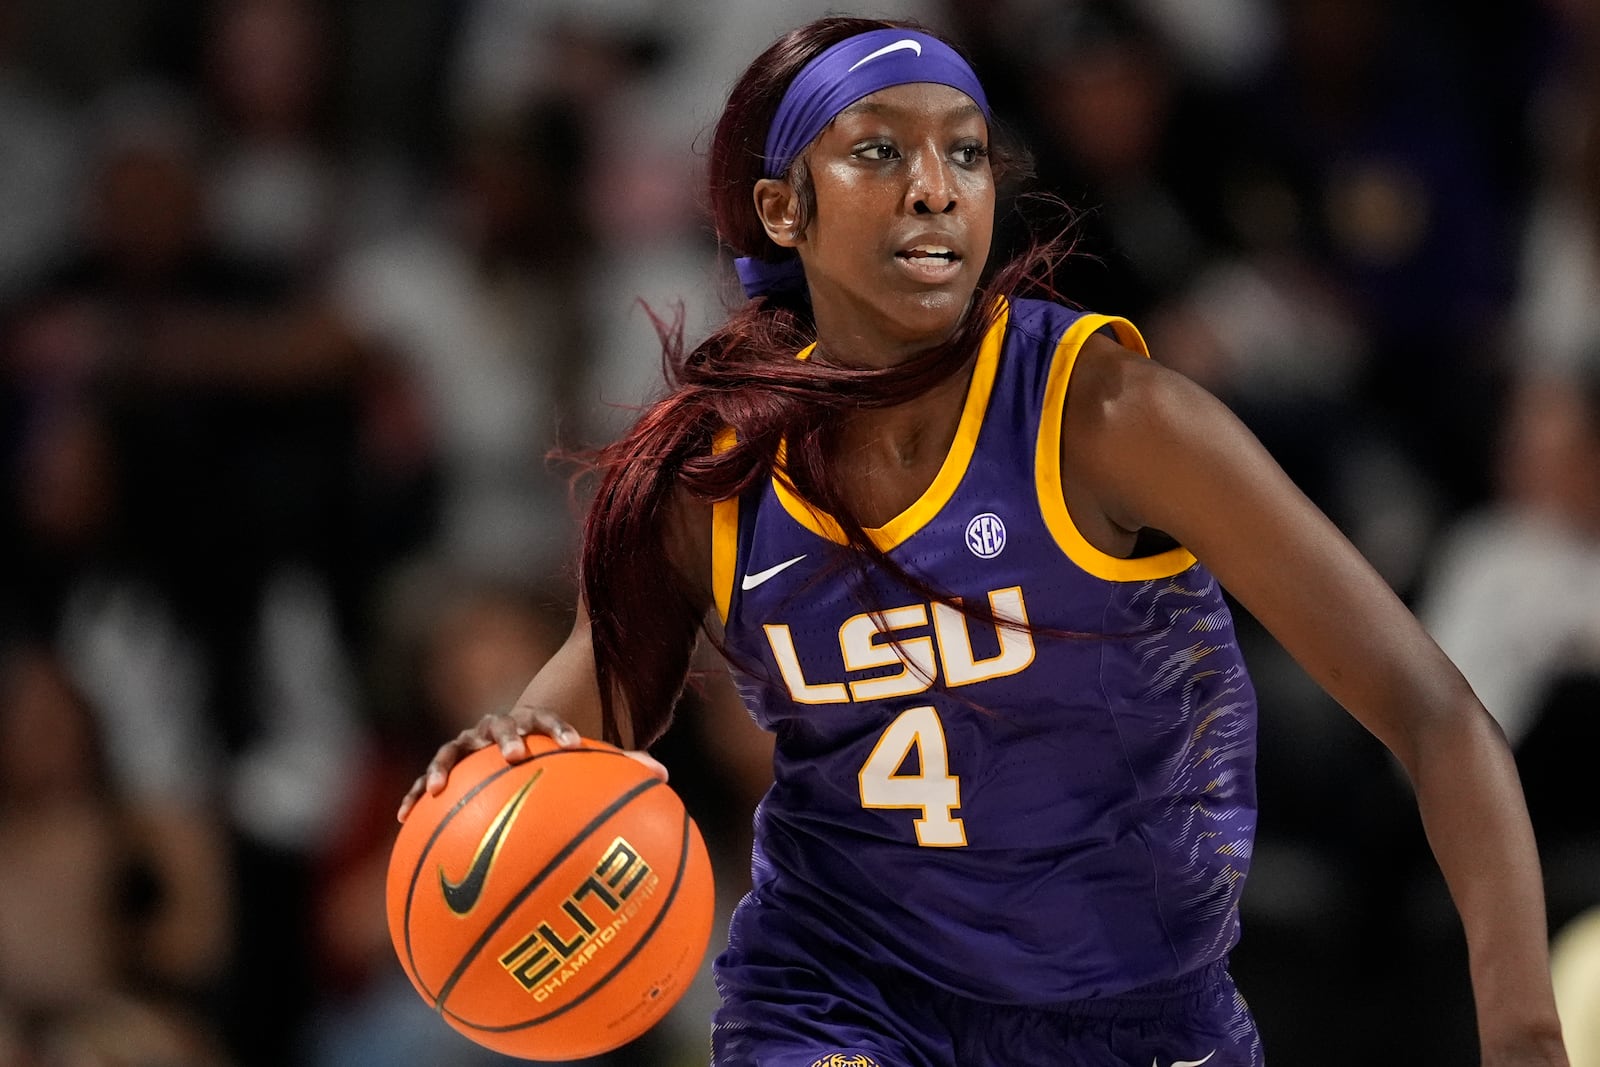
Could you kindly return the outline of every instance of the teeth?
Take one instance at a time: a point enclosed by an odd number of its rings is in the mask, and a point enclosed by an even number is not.
[[[948,257],[952,255],[952,250],[947,247],[941,246],[917,246],[905,253],[910,256],[941,256]]]

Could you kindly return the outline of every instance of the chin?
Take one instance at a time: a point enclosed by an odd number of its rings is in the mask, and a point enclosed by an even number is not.
[[[904,330],[908,339],[924,340],[929,344],[940,343],[956,330],[963,320],[975,292],[974,288],[964,288],[958,291],[940,289],[914,294],[899,304],[890,315]]]

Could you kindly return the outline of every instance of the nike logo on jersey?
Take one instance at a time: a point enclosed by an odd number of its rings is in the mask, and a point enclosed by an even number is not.
[[[1213,1058],[1216,1050],[1214,1050],[1201,1059],[1189,1061],[1175,1061],[1170,1067],[1201,1067]],[[1159,1063],[1159,1059],[1154,1059],[1152,1063],[1152,1067],[1160,1067]]]
[[[464,877],[456,883],[448,879],[441,863],[439,870],[441,889],[447,905],[454,914],[464,916],[469,914],[477,902],[485,885],[488,874],[498,854],[500,844],[531,788],[544,771],[540,767],[504,806],[491,823],[480,842]]]
[[[754,589],[807,556],[802,554],[765,570],[752,574],[745,574],[740,587],[746,591]]]
[[[891,53],[902,50],[912,50],[919,58],[921,53],[921,46],[919,42],[909,39],[904,39],[879,49],[864,57],[849,68],[850,73],[867,63]]]

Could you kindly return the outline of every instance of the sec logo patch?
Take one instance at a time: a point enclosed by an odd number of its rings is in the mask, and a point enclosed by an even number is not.
[[[974,516],[967,525],[965,533],[966,544],[973,553],[980,558],[988,559],[999,555],[1006,543],[1006,529],[1000,518],[991,511]]]
[[[833,1053],[816,1060],[810,1067],[881,1067],[873,1057],[862,1054]]]

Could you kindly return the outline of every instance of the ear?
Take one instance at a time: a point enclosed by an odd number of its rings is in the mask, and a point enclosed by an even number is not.
[[[797,208],[796,198],[793,187],[783,179],[763,178],[754,185],[753,196],[756,212],[770,240],[782,248],[793,248],[801,243],[802,237],[796,226]]]

